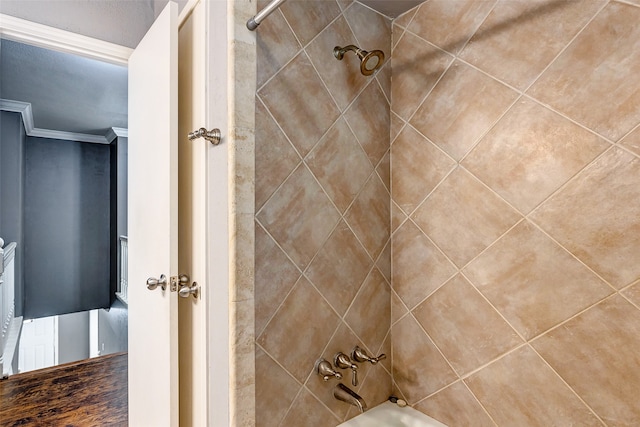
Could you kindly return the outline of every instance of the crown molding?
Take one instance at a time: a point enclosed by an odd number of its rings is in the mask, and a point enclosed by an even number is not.
[[[35,137],[82,142],[102,144],[109,144],[117,137],[128,137],[128,129],[114,127],[109,129],[105,135],[99,135],[70,132],[46,129],[35,128],[33,120],[32,108],[30,103],[12,100],[0,99],[0,111],[6,111],[20,113],[22,117],[26,135],[30,137]]]
[[[114,140],[119,137],[123,137],[128,138],[128,129],[125,128],[113,127],[108,130],[108,131],[105,137],[110,143]]]
[[[82,35],[36,23],[4,14],[0,14],[0,37],[45,48],[79,55],[119,65],[126,66],[133,49]]]

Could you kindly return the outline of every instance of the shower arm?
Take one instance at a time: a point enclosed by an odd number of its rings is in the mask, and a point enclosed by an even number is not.
[[[251,31],[255,31],[262,21],[279,7],[283,3],[287,0],[272,0],[268,5],[254,16],[248,20],[246,24],[247,28]]]

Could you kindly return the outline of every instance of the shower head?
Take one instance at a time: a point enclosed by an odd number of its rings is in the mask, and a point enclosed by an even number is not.
[[[363,75],[368,76],[372,74],[382,66],[385,58],[384,53],[380,50],[376,50],[369,52],[361,49],[353,45],[347,45],[349,46],[342,47],[336,46],[333,51],[334,55],[338,60],[342,60],[347,51],[354,51],[361,62],[360,66],[360,70]]]

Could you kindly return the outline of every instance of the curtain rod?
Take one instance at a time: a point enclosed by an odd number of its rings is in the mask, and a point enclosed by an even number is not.
[[[248,20],[246,24],[247,28],[251,31],[257,30],[256,29],[264,19],[274,11],[283,3],[287,0],[272,0],[267,6],[253,17]]]

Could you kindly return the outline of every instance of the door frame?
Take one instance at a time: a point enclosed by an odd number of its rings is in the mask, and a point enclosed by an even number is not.
[[[229,272],[236,267],[230,267],[228,214],[229,210],[228,190],[229,184],[227,153],[224,142],[227,131],[227,75],[226,64],[228,55],[227,34],[227,2],[204,1],[207,16],[206,65],[209,78],[206,96],[206,128],[219,127],[223,133],[223,145],[209,151],[206,164],[207,172],[207,257],[208,261],[207,284],[217,284],[217,292],[207,292],[206,309],[209,317],[207,323],[207,353],[208,367],[207,378],[208,396],[199,396],[207,401],[209,425],[214,421],[227,420],[224,425],[230,425],[231,411],[243,409],[231,409],[229,379],[231,354],[230,347],[229,310]],[[126,66],[133,49],[101,40],[0,13],[0,37],[6,39],[54,50],[78,55],[114,64]],[[179,15],[180,27],[200,0],[189,0]],[[224,196],[217,204],[209,194],[214,189],[224,189]]]

